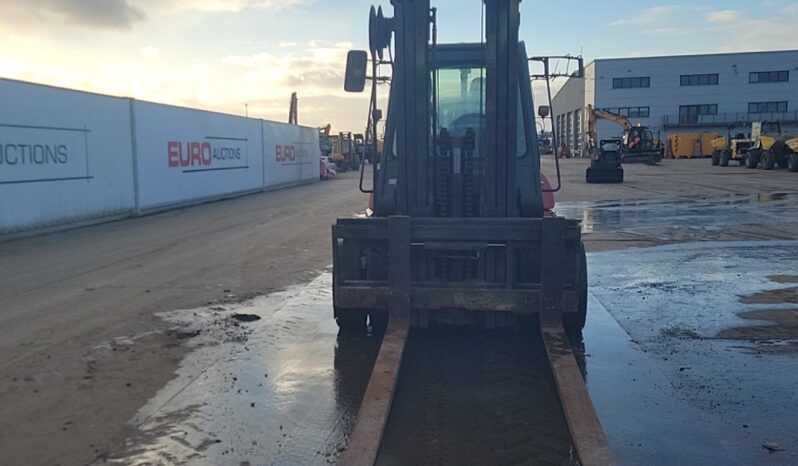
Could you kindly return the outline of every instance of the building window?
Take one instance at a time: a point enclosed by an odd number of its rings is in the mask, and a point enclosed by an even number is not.
[[[679,119],[680,123],[699,123],[699,117],[703,115],[717,115],[718,111],[718,107],[717,104],[704,104],[700,105],[688,105],[680,106],[679,113]]]
[[[650,115],[650,107],[622,107],[618,108],[606,108],[602,110],[629,118],[648,118]]]
[[[748,104],[748,113],[786,113],[788,110],[788,102],[755,102]]]
[[[719,79],[719,74],[695,74],[693,75],[681,75],[680,82],[680,86],[699,86],[714,85],[718,85]]]
[[[613,89],[641,88],[650,88],[650,77],[627,77],[623,78],[613,78]]]
[[[751,72],[749,76],[749,83],[764,83],[787,82],[789,81],[789,71],[768,71],[766,72]]]

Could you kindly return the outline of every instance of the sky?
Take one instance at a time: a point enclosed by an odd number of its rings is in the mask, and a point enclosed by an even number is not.
[[[362,131],[366,121],[368,102],[367,94],[347,94],[342,90],[346,51],[367,47],[368,8],[372,2],[361,0],[0,0],[0,77],[10,78],[176,105],[282,121],[286,122],[291,92],[298,91],[300,124],[318,127],[332,122],[334,131]],[[643,0],[545,2],[537,0],[523,0],[521,38],[526,41],[530,55],[583,55],[586,59],[635,56],[765,50],[798,49],[798,2],[786,0],[712,0],[677,3]],[[441,42],[480,41],[481,0],[432,0],[439,11],[439,38]],[[541,84],[535,85],[536,104],[545,104]],[[392,15],[389,0],[374,1]],[[554,82],[555,91],[563,83]]]

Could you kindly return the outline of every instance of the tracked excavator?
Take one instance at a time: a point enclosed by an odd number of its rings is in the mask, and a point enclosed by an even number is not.
[[[598,120],[606,120],[621,126],[624,130],[621,140],[621,158],[623,163],[641,162],[653,165],[661,162],[664,157],[664,148],[659,138],[649,127],[641,125],[635,125],[626,117],[604,110],[596,109],[591,105],[587,105],[588,121],[588,141],[591,149],[597,148],[597,126]]]
[[[437,13],[428,0],[391,0],[395,16],[389,18],[372,6],[369,33],[370,52],[353,51],[348,54],[345,90],[355,93],[365,90],[370,60],[373,86],[378,82],[377,67],[390,48],[391,86],[385,126],[385,143],[374,169],[374,189],[362,189],[372,195],[373,215],[361,218],[339,218],[332,228],[334,317],[341,332],[362,333],[369,327],[384,338],[342,464],[374,464],[390,406],[409,327],[440,324],[500,327],[538,316],[575,445],[582,464],[611,464],[610,454],[565,335],[580,332],[585,324],[587,304],[587,266],[579,222],[554,214],[553,190],[542,176],[526,45],[519,41],[520,0],[488,0],[484,1],[485,35],[481,43],[442,44],[437,41]]]

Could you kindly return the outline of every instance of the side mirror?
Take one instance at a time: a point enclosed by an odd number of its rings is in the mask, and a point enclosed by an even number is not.
[[[538,107],[538,116],[541,118],[546,118],[549,116],[550,112],[550,107],[546,105],[542,105]]]
[[[346,92],[359,93],[364,91],[366,82],[366,73],[368,61],[368,55],[366,51],[349,51],[347,57],[347,61],[344,88]]]

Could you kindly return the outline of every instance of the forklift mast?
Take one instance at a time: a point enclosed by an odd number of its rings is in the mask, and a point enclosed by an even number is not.
[[[541,217],[543,213],[539,153],[526,52],[519,40],[520,0],[485,0],[486,43],[439,45],[435,36],[435,16],[428,0],[391,0],[396,14],[389,22],[395,39],[392,82],[386,125],[385,144],[375,183],[375,216],[407,215],[414,217]],[[447,118],[446,111],[458,117]]]

